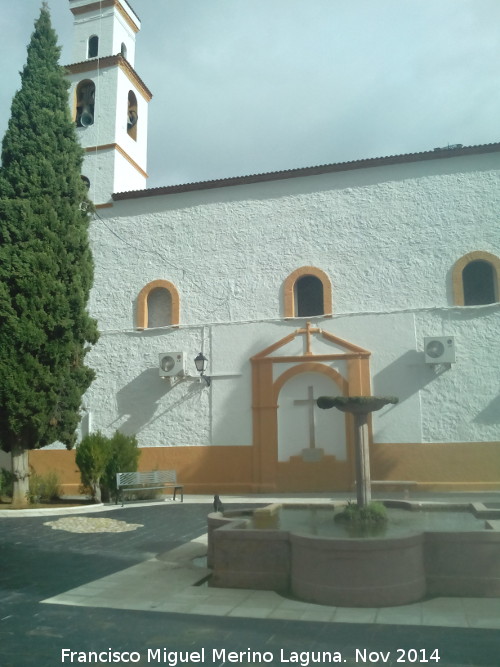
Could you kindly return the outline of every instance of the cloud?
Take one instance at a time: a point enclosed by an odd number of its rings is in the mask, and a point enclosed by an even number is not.
[[[499,0],[269,0],[130,0],[142,20],[142,28],[137,37],[136,70],[154,94],[149,113],[149,186],[154,187],[182,181],[201,180],[429,149],[449,143],[476,144],[500,140],[498,121],[500,114],[500,43],[497,32],[500,21]],[[23,0],[22,7],[13,2],[3,16],[3,40],[0,46],[4,78],[0,99],[0,132],[5,130],[12,93],[19,85],[18,72],[25,62],[25,48],[39,9],[39,0]],[[71,60],[72,15],[65,4],[51,0],[52,19],[64,45],[62,59],[65,64]]]

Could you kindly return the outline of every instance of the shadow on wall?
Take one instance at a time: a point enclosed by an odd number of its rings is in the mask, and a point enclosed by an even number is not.
[[[146,338],[165,337],[166,334],[172,333],[178,330],[177,326],[172,325],[170,326],[166,326],[149,329],[143,329],[127,332],[125,332],[125,336],[131,338]],[[134,319],[133,324],[134,328],[136,326],[137,298],[134,302],[133,307]]]
[[[400,357],[387,366],[373,377],[373,394],[381,396],[390,395],[399,397],[399,404],[418,392],[435,379],[437,375],[448,370],[440,366],[438,370],[424,362],[424,353],[414,350],[409,350]],[[396,406],[388,407],[389,410]]]
[[[160,413],[156,414],[160,402],[176,385],[160,378],[157,368],[148,368],[117,392],[118,421],[127,416],[127,421],[120,425],[119,430],[125,434],[130,435],[138,434],[147,425],[153,422],[181,403],[191,399],[193,395],[201,390],[202,384],[194,383],[188,386],[182,395],[175,402],[171,403]]]
[[[500,424],[500,396],[498,396],[492,400],[473,420],[474,423],[485,424]]]

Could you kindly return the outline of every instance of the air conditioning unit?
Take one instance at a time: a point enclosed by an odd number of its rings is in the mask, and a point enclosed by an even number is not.
[[[186,356],[185,352],[168,352],[159,354],[159,373],[160,377],[169,377],[184,376],[186,372]]]
[[[430,364],[434,364],[451,363],[455,362],[455,347],[454,338],[449,336],[444,336],[440,337],[424,337],[424,345],[425,363]]]

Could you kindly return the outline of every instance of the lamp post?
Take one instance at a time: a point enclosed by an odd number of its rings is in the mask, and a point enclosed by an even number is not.
[[[194,360],[195,365],[197,370],[200,374],[200,375],[205,381],[208,387],[211,385],[211,378],[206,376],[204,372],[207,366],[208,359],[204,356],[201,351]]]

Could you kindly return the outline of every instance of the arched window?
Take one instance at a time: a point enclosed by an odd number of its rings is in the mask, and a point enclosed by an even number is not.
[[[492,303],[496,302],[494,268],[490,263],[483,260],[475,260],[466,265],[462,273],[464,297],[464,305],[480,305]]]
[[[88,177],[83,175],[81,175],[81,179],[87,188],[88,189],[90,189],[90,181]]]
[[[323,285],[320,279],[312,275],[304,275],[295,281],[294,292],[295,310],[296,316],[301,317],[320,315],[324,314],[323,291]]]
[[[88,43],[88,58],[93,58],[97,57],[98,53],[99,37],[96,35],[94,35],[89,38]]]
[[[176,288],[171,282],[164,280],[156,280],[147,284],[141,291],[138,296],[137,305],[137,329],[143,329],[166,326],[179,325],[180,307],[179,295]]]
[[[126,46],[122,41],[120,51],[122,56],[126,59],[127,57],[127,50]]]
[[[172,299],[170,291],[163,287],[157,287],[149,292],[147,299],[147,305],[148,315],[147,328],[152,328],[172,325]]]
[[[88,127],[94,123],[95,91],[95,84],[90,80],[84,80],[79,83],[76,89],[76,115],[75,122],[78,127]]]
[[[137,106],[137,99],[133,91],[129,91],[128,96],[127,123],[127,132],[135,141],[137,138],[137,123],[138,119]]]
[[[332,315],[332,293],[330,280],[324,272],[316,267],[306,266],[298,269],[288,276],[284,284],[284,317],[305,317],[319,315]]]
[[[498,302],[500,293],[500,259],[491,253],[480,251],[474,251],[459,259],[454,266],[452,273],[453,294],[455,305],[483,305]]]

